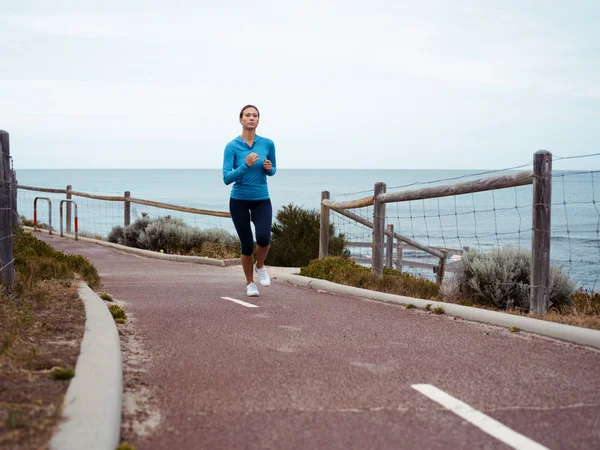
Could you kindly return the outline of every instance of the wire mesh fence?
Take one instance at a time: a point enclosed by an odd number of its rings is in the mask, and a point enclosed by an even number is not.
[[[510,247],[531,251],[533,230],[532,219],[534,207],[531,185],[526,185],[474,193],[391,203],[386,204],[385,225],[392,224],[395,232],[434,249],[448,249],[447,272],[450,277],[465,251],[488,252]],[[599,170],[583,171],[561,170],[561,162],[566,159],[586,158],[589,166],[599,166],[600,154],[564,158],[555,157],[552,178],[551,225],[550,241],[551,245],[550,260],[553,265],[560,266],[578,287],[595,291],[600,279],[600,180]],[[366,266],[371,266],[373,230],[332,210],[330,219],[337,232],[344,234],[349,243],[352,259]],[[408,245],[395,243],[393,260],[395,268],[434,281],[439,264],[438,257]],[[439,186],[449,181],[461,181],[482,175],[497,175],[532,166],[527,164],[502,170],[481,172],[389,187],[386,192],[403,192],[407,188],[415,189],[432,186]],[[373,223],[373,207],[353,208],[353,213]],[[365,190],[348,193],[337,193],[336,197],[358,196],[374,192]]]
[[[77,203],[79,235],[106,240],[114,227],[124,227],[127,215],[124,199],[118,200],[109,200],[84,197],[73,194],[71,199]],[[60,202],[66,199],[66,189],[61,192],[52,192],[42,187],[28,187],[24,189],[22,185],[18,192],[19,213],[22,220],[33,221],[35,217],[39,228],[48,228],[51,217],[53,231],[57,232],[60,228]],[[227,213],[217,212],[223,216],[206,215],[176,210],[166,207],[141,204],[130,202],[129,223],[133,223],[142,216],[146,216],[152,219],[168,216],[182,220],[186,225],[202,229],[219,229],[232,233],[236,232]],[[63,229],[68,230],[74,227],[74,218],[71,214],[71,223],[67,225],[66,204],[63,204]],[[37,206],[34,210],[34,201],[38,197]],[[41,198],[49,198],[51,202],[41,200]],[[57,189],[53,191],[62,191]]]
[[[562,266],[570,277],[577,281],[578,285],[588,290],[597,290],[600,273],[600,210],[597,203],[600,198],[600,171],[572,172],[558,172],[554,171],[553,180],[551,254],[551,262]]]

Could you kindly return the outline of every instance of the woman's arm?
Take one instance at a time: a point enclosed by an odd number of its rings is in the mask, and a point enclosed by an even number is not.
[[[224,152],[223,169],[223,180],[226,185],[228,185],[239,179],[249,168],[249,167],[245,162],[238,167],[235,171],[233,168],[235,154],[233,145],[229,144],[225,148]]]
[[[276,154],[275,147],[274,143],[270,143],[272,144],[270,149],[268,155],[267,159],[271,161],[272,167],[270,172],[266,172],[268,176],[273,176],[276,172]]]

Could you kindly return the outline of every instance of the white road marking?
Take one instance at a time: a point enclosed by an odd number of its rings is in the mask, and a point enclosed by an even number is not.
[[[231,301],[250,308],[255,308],[259,306],[257,305],[251,304],[246,302],[229,297],[220,297],[223,299]]]
[[[519,450],[548,450],[548,448],[516,432],[490,417],[473,408],[467,404],[455,398],[436,387],[429,384],[413,384],[411,387],[436,402],[448,409],[495,438],[512,447]]]

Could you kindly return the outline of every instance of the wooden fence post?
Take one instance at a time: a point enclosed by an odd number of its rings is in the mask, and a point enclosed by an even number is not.
[[[530,312],[538,315],[545,314],[549,308],[550,260],[551,204],[552,162],[552,153],[543,150],[535,153],[533,162],[534,176],[533,184],[532,251],[530,298]]]
[[[448,251],[443,249],[439,250],[443,253],[443,256],[439,258],[439,261],[436,276],[436,282],[441,285],[443,281],[445,274],[445,270],[446,262]]]
[[[12,238],[13,230],[13,221],[12,217],[13,213],[12,202],[13,204],[12,183],[13,178],[10,160],[10,154],[9,135],[5,130],[0,130],[0,209],[2,212],[0,215],[0,281],[3,281],[10,291],[12,290],[14,281],[14,263]]]
[[[330,198],[330,191],[322,191],[321,195],[321,203],[320,226],[319,255],[319,259],[328,256],[329,231],[330,225],[330,209],[322,203],[323,200]]]
[[[377,182],[374,187],[373,235],[372,246],[372,273],[379,277],[383,277],[384,251],[385,221],[385,203],[377,200],[378,195],[386,192],[386,184],[382,182]]]
[[[14,170],[11,170],[12,188],[12,227],[14,228],[19,226],[18,204],[17,199],[17,195],[18,193],[16,173]]]
[[[393,265],[394,257],[393,259],[394,249],[394,235],[393,237],[394,228],[393,224],[388,224],[387,227],[389,234],[387,234],[386,253],[386,267],[393,269]]]
[[[71,206],[71,202],[66,202],[66,232],[70,234],[71,232],[71,225],[72,215]],[[66,188],[66,197],[67,201],[72,199],[72,195],[71,193],[72,189],[72,185],[67,185]]]
[[[124,194],[124,227],[130,225],[131,207],[131,201],[130,203],[129,199],[131,196],[130,191],[125,191]]]
[[[403,270],[402,262],[403,258],[403,251],[402,242],[398,240],[396,247],[397,247],[396,254],[396,270],[400,272],[404,271]]]

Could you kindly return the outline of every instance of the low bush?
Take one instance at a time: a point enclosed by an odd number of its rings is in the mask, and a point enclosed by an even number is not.
[[[306,267],[301,267],[300,274],[307,277],[323,279],[337,283],[371,290],[426,299],[437,299],[439,294],[439,286],[433,282],[391,269],[385,268],[382,279],[373,275],[370,269],[362,266],[347,258],[329,256],[324,258],[311,261]]]
[[[239,239],[222,229],[209,229],[203,230],[187,225],[183,220],[167,216],[151,219],[147,213],[143,214],[131,224],[125,227],[115,226],[107,236],[107,241],[123,245],[153,251],[160,251],[171,254],[206,256],[214,258],[235,258],[240,256]]]
[[[124,228],[121,226],[116,226],[111,229],[107,236],[107,240],[108,242],[115,243],[121,245],[125,245],[124,242]]]
[[[442,296],[445,301],[490,306],[501,309],[514,309],[529,311],[529,290],[531,275],[531,252],[508,246],[488,252],[471,251],[464,254],[458,266],[454,277],[445,284],[442,289]],[[561,267],[552,265],[550,272],[550,306],[554,308],[568,307],[571,303],[571,295],[576,284],[563,272]]]
[[[318,258],[319,254],[320,228],[320,213],[314,209],[310,210],[290,204],[278,210],[272,229],[272,236],[270,250],[266,261],[267,265],[286,267],[306,267],[312,259]],[[345,248],[345,238],[343,234],[335,235],[335,227],[331,224],[329,228],[329,243],[328,250],[330,256],[342,256],[349,257],[350,253]]]

